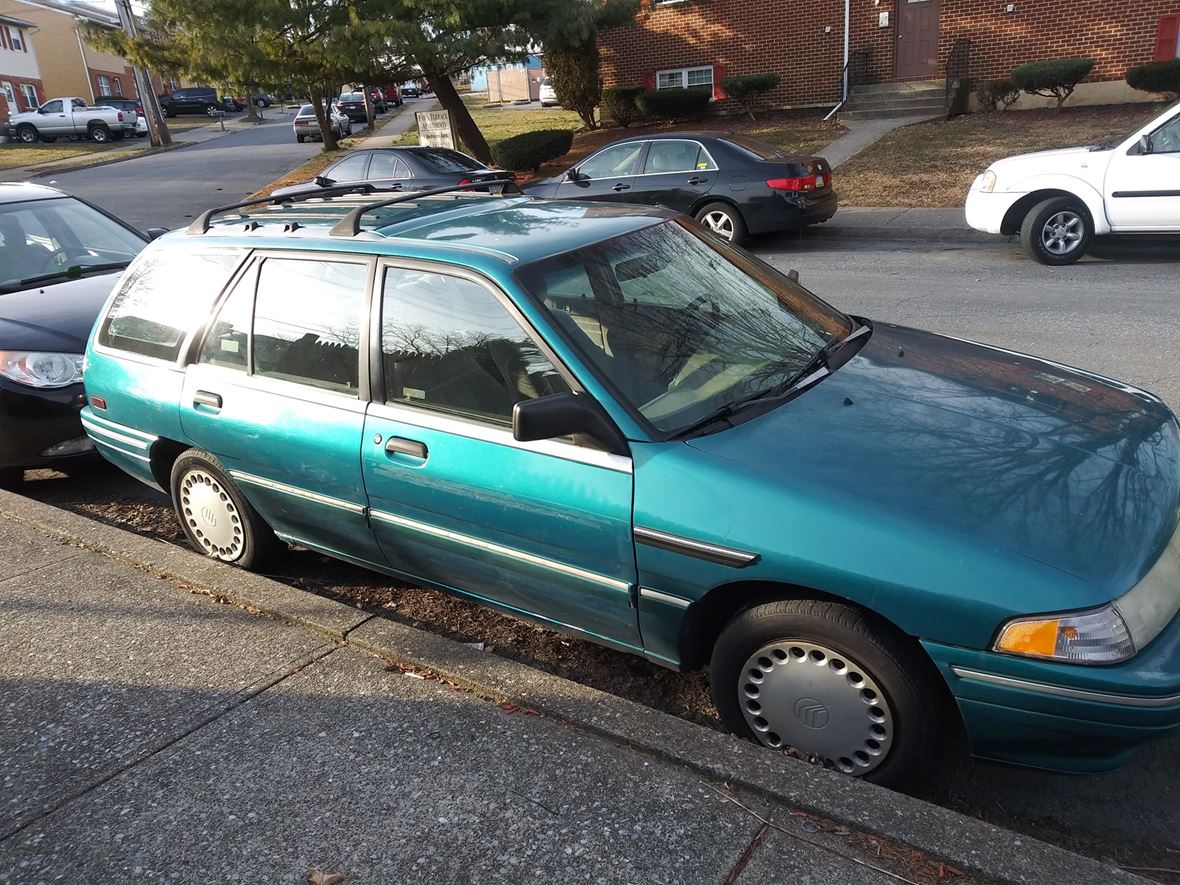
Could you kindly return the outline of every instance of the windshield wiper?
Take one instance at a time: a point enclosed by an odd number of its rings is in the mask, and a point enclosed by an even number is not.
[[[872,333],[869,324],[863,324],[842,339],[835,339],[818,350],[806,364],[789,379],[784,382],[748,395],[721,406],[710,413],[676,432],[672,438],[682,438],[714,423],[727,419],[754,402],[788,400],[832,372],[830,362],[836,353]]]
[[[17,281],[17,285],[25,287],[57,279],[65,279],[69,280],[78,279],[90,272],[104,272],[125,269],[131,260],[126,261],[81,265],[73,265],[62,270],[23,279]]]

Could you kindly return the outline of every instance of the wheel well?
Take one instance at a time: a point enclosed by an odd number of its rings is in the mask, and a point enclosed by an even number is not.
[[[1048,199],[1055,197],[1065,197],[1073,199],[1084,212],[1092,224],[1093,220],[1084,201],[1071,192],[1057,189],[1044,189],[1027,194],[1011,206],[1005,215],[1001,225],[1001,234],[1012,235],[1019,233],[1024,219],[1034,206]]]
[[[191,446],[166,438],[161,438],[152,445],[150,456],[150,466],[153,476],[157,483],[166,493],[171,494],[171,474],[173,465],[179,456]]]
[[[744,214],[739,206],[732,200],[726,197],[710,195],[705,195],[694,202],[686,214],[693,216],[703,207],[712,203],[720,203],[725,205],[737,212],[744,222]]]

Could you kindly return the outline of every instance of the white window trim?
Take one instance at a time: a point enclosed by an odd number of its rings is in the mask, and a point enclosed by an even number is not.
[[[34,84],[22,83],[21,88],[24,98],[29,110],[36,109],[39,105],[39,100]]]
[[[96,78],[99,89],[102,95],[111,95],[110,88],[111,90],[110,78],[100,73]]]
[[[710,65],[699,65],[680,68],[657,70],[655,74],[655,86],[656,90],[675,88],[688,88],[688,78],[690,72],[709,71],[709,81],[708,85],[711,90],[715,89],[714,76],[714,67]],[[680,74],[681,86],[660,86],[660,77],[667,74]],[[706,84],[696,84],[695,88],[700,88]]]
[[[25,51],[24,37],[20,28],[7,27],[8,39],[13,51]]]
[[[111,94],[121,97],[123,96],[123,89],[121,81],[119,77],[112,77],[111,82],[113,91]]]
[[[16,93],[12,82],[3,80],[0,84],[0,91],[2,91],[8,103],[14,108],[20,110],[17,102]]]

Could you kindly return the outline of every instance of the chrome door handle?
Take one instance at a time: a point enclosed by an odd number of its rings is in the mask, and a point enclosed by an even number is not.
[[[204,406],[215,409],[220,409],[223,404],[222,396],[208,391],[199,390],[194,394],[193,403],[194,407],[200,406]]]
[[[630,189],[630,185],[622,183],[618,183],[613,186],[612,190],[616,192],[620,192],[625,190]]]
[[[698,185],[703,184],[708,182],[707,178],[696,177],[689,179],[687,183],[691,185]]]
[[[425,460],[428,454],[428,450],[426,445],[420,442],[400,437],[391,437],[386,441],[385,448],[386,452],[390,454],[401,454]]]

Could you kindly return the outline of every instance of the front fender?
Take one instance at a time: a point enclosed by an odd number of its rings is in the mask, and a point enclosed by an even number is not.
[[[1007,189],[1009,192],[1029,194],[1041,191],[1063,191],[1073,195],[1082,201],[1089,211],[1094,223],[1096,234],[1106,234],[1112,230],[1106,214],[1105,203],[1102,195],[1093,185],[1078,177],[1062,174],[1039,174],[1025,178]]]

